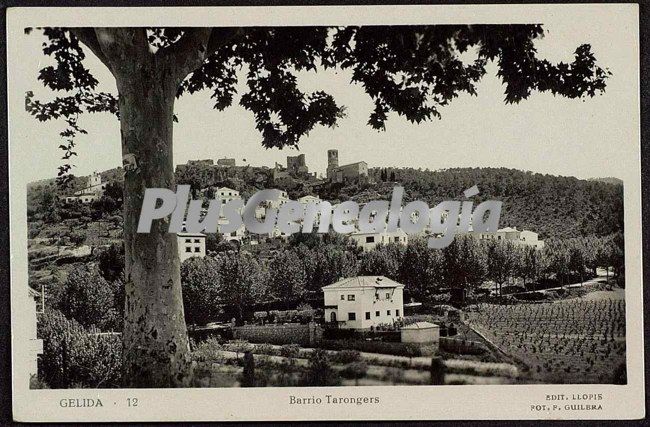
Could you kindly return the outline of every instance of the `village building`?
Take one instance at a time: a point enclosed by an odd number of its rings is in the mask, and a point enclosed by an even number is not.
[[[368,166],[366,162],[362,161],[341,166],[339,166],[338,154],[338,150],[332,149],[328,151],[328,164],[326,174],[329,181],[336,183],[342,183],[348,181],[362,181],[368,179]]]
[[[529,230],[519,230],[515,227],[507,227],[499,229],[495,232],[475,232],[470,228],[468,234],[481,240],[491,240],[508,241],[515,244],[531,246],[541,250],[544,246],[544,241],[539,239],[539,234]]]
[[[287,165],[286,169],[289,174],[297,177],[304,176],[308,175],[308,168],[306,165],[306,161],[305,154],[301,154],[297,156],[287,156]]]
[[[217,160],[217,166],[224,166],[228,167],[232,166],[236,166],[236,160],[233,158],[222,158]]]
[[[186,166],[213,166],[214,164],[213,160],[211,159],[203,159],[201,160],[188,160],[186,164],[188,165]]]
[[[177,233],[178,249],[180,261],[182,263],[187,259],[193,257],[205,257],[206,253],[206,238],[205,234],[199,233],[189,233],[185,231]]]
[[[233,200],[241,199],[239,191],[226,187],[218,187],[214,192],[214,199],[221,202],[222,206],[229,202]]]
[[[83,188],[74,192],[72,196],[63,196],[65,203],[72,203],[79,202],[85,204],[91,203],[101,198],[106,188],[107,183],[103,182],[100,174],[94,171],[93,174],[88,177],[87,185]]]
[[[312,203],[318,204],[322,201],[319,197],[311,195],[305,195],[307,196],[300,197],[297,201],[305,207],[309,204]]]
[[[367,329],[382,324],[392,324],[403,317],[403,293],[404,285],[382,276],[358,276],[340,280],[333,284],[323,287],[324,297],[325,323],[346,329]]]
[[[359,231],[350,234],[349,237],[356,242],[357,246],[361,247],[364,252],[374,250],[377,246],[392,243],[400,244],[406,246],[408,243],[408,236],[405,232],[398,228],[395,232],[390,232],[386,231],[378,233],[366,233]]]

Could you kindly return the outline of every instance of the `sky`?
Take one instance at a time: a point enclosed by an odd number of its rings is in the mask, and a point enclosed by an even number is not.
[[[599,64],[613,72],[604,95],[582,100],[571,100],[546,94],[533,93],[529,99],[514,105],[504,104],[504,89],[496,75],[496,65],[489,65],[487,74],[477,86],[478,96],[462,95],[440,110],[443,119],[414,125],[395,114],[390,115],[384,132],[377,132],[366,124],[374,105],[360,86],[350,84],[350,73],[321,70],[299,74],[299,85],[305,90],[325,90],[346,108],[347,115],[336,129],[317,127],[300,143],[300,149],[266,149],[261,146],[261,136],[255,128],[252,114],[236,104],[222,112],[213,109],[209,91],[176,100],[176,112],[180,121],[174,126],[174,164],[193,159],[232,157],[240,164],[272,167],[276,161],[286,166],[286,156],[305,153],[310,172],[325,173],[328,149],[338,148],[340,165],[365,160],[370,167],[412,167],[432,170],[459,167],[502,167],[582,178],[623,176],[618,158],[623,150],[639,151],[638,130],[638,70],[629,66],[637,54],[630,30],[604,14],[583,21],[556,16],[543,24],[546,34],[536,45],[539,56],[554,61],[571,61],[575,48],[584,43],[590,43]],[[78,138],[74,174],[82,176],[122,165],[118,120],[108,114],[86,115],[78,121],[89,133]],[[34,148],[27,174],[28,181],[54,177],[62,161],[58,133],[65,125],[61,122],[41,123],[24,113],[25,134]],[[29,35],[22,35],[22,70],[34,76],[31,87],[38,97],[47,99],[53,95],[36,80],[38,70],[52,61],[41,53],[42,34],[35,30]],[[100,90],[117,92],[113,78],[105,67],[86,49],[88,66],[100,82]]]

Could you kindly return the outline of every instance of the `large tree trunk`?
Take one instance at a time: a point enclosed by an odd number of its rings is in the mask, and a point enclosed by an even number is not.
[[[157,64],[153,58],[146,60],[138,58],[131,63],[123,63],[116,77],[118,85],[122,148],[125,161],[135,160],[136,168],[125,172],[124,197],[125,287],[125,317],[123,334],[124,352],[124,385],[134,387],[171,387],[186,386],[191,378],[191,364],[181,291],[180,268],[176,234],[168,233],[169,219],[155,220],[150,233],[136,233],[145,188],[166,188],[175,190],[172,147],[173,109],[177,84],[163,64]]]

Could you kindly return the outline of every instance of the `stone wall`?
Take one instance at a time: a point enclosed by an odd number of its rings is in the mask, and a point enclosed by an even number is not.
[[[247,325],[233,328],[234,338],[248,341],[252,343],[266,343],[279,345],[286,344],[297,344],[308,347],[316,345],[321,341],[323,332],[321,327],[313,323],[307,324],[299,324],[268,325]]]

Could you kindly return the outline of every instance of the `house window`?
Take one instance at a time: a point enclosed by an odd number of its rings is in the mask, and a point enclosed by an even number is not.
[[[186,247],[185,250],[185,252],[190,253],[191,251],[191,247]]]
[[[200,240],[198,239],[194,239],[194,243],[200,243]]]
[[[400,315],[400,314],[399,310],[396,310],[396,316],[399,317]]]
[[[386,299],[390,299],[390,293],[386,293]]]
[[[347,300],[350,301],[355,301],[355,296],[354,294],[350,294],[347,296]]]
[[[375,313],[376,317],[379,317],[380,315],[380,311],[376,311]]]
[[[366,320],[370,320],[371,318],[371,314],[370,312],[366,312],[365,314],[365,318]]]
[[[340,297],[341,300],[345,300],[345,295],[342,294]]]
[[[191,239],[185,239],[185,243],[191,243]]]
[[[394,242],[399,242],[399,237],[394,237]]]
[[[199,251],[200,253],[200,247],[195,247],[194,250],[194,252],[198,253]]]
[[[356,313],[352,312],[353,313],[348,313],[348,320],[351,321],[355,321],[356,319]]]
[[[373,236],[367,236],[365,240],[367,244],[368,243],[374,243],[375,241],[375,237]]]
[[[390,316],[391,314],[391,310],[387,310],[387,315]]]
[[[238,234],[237,233],[235,230],[233,233],[232,231],[230,235],[233,237],[234,237]]]

